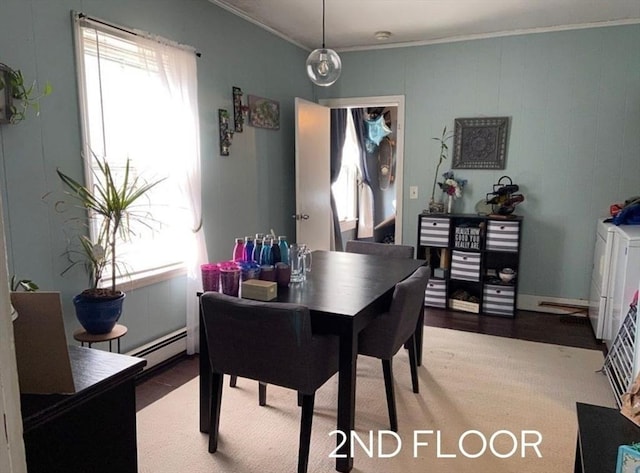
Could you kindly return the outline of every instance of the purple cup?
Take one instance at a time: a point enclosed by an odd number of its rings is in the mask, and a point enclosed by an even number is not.
[[[269,281],[276,281],[276,274],[275,267],[272,265],[261,265],[260,270],[259,279]]]
[[[226,266],[220,268],[220,275],[221,289],[224,294],[237,297],[239,294],[240,281],[241,271],[239,267]]]
[[[276,278],[277,284],[280,286],[288,286],[290,279],[291,273],[291,269],[289,265],[285,263],[280,262],[275,264]]]
[[[217,264],[207,263],[201,265],[201,273],[202,279],[203,291],[212,291],[219,292],[219,288],[220,274],[219,268]]]

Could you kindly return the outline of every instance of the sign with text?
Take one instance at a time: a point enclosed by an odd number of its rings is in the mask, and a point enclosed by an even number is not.
[[[459,226],[455,227],[454,241],[454,245],[456,248],[467,249],[471,249],[480,250],[480,227]]]

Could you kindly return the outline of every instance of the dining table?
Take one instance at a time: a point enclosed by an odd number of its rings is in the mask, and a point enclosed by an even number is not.
[[[333,251],[318,251],[312,251],[311,268],[303,282],[290,284],[286,287],[278,287],[277,301],[301,304],[309,307],[313,333],[338,335],[339,341],[338,398],[337,403],[337,429],[347,435],[337,437],[336,471],[347,472],[353,468],[353,458],[351,454],[351,433],[354,429],[355,419],[356,374],[358,347],[358,335],[375,317],[389,309],[396,284],[409,276],[421,266],[426,264],[425,260],[397,258]],[[207,344],[202,316],[200,311],[199,331],[200,353],[199,360],[200,382],[199,390],[200,416],[200,432],[208,432],[210,413],[210,368]],[[422,334],[422,327],[417,327],[416,332]]]

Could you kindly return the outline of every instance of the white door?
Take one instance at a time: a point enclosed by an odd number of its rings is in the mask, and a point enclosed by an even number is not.
[[[319,105],[299,98],[295,98],[295,132],[296,148],[295,157],[296,191],[296,243],[305,243],[313,250],[330,250],[331,244],[330,174],[330,108]]]

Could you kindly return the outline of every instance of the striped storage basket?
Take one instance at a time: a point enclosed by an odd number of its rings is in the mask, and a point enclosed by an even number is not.
[[[487,229],[486,248],[487,250],[496,251],[502,251],[517,252],[518,250],[519,232],[519,222],[510,222],[489,220]]]
[[[429,217],[427,218],[421,218],[420,225],[420,245],[435,247],[448,247],[449,243],[449,232],[450,220],[447,218],[435,218]]]
[[[430,278],[427,285],[425,293],[424,305],[434,307],[446,308],[446,281],[442,279]]]
[[[474,281],[479,281],[480,277],[480,253],[468,252],[453,250],[452,252],[451,269],[451,279]]]
[[[483,311],[484,313],[507,316],[514,316],[515,286],[492,285],[488,284],[484,286]]]

